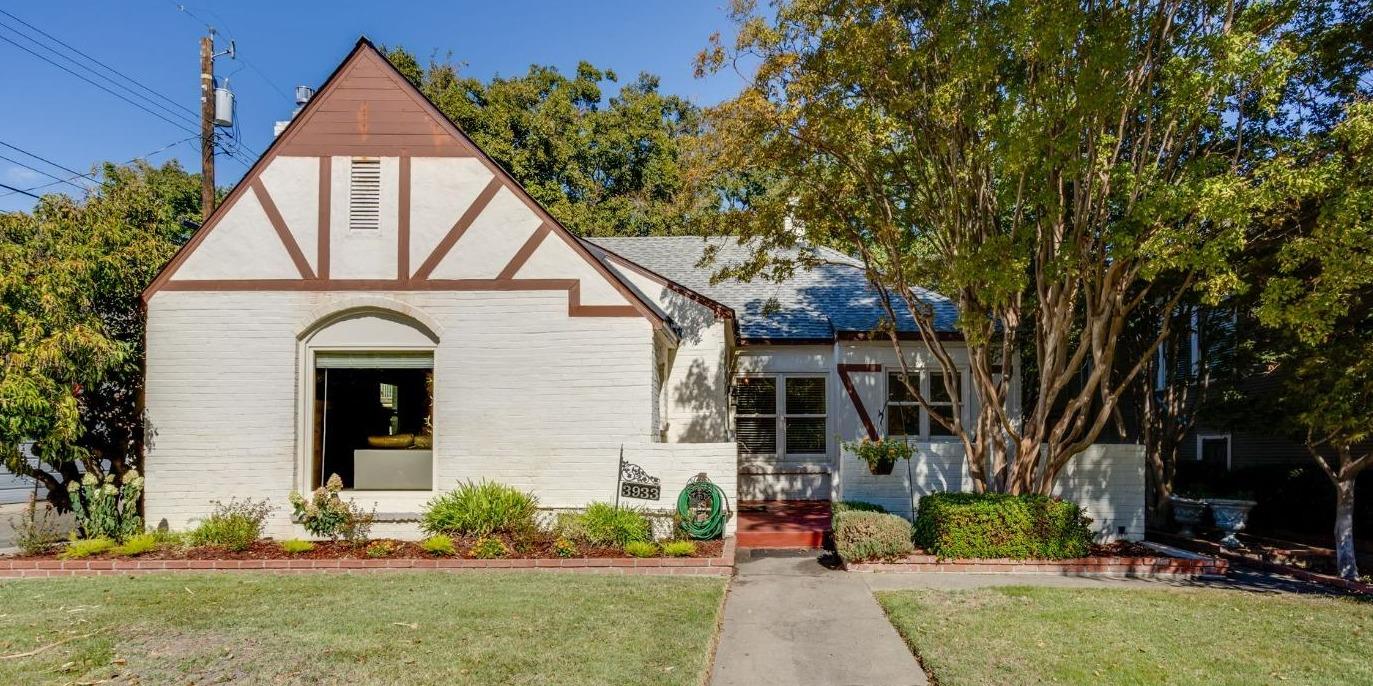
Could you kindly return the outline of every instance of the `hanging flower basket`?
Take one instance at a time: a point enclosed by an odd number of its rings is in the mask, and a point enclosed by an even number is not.
[[[851,452],[859,459],[867,463],[870,473],[874,475],[890,475],[897,461],[901,459],[909,460],[913,452],[909,444],[903,440],[887,439],[870,440],[866,437],[860,440],[843,444],[843,447]]]

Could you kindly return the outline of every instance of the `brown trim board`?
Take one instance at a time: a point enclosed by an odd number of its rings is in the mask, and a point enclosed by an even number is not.
[[[514,279],[517,273],[542,243],[551,231],[551,227],[546,222],[534,230],[528,238],[497,277],[499,279]]]
[[[331,239],[332,179],[332,157],[322,155],[319,159],[318,181],[319,185],[318,196],[317,259],[317,274],[320,279],[329,279],[330,243]]]
[[[314,279],[315,276],[294,237],[291,233],[277,207],[260,179],[253,179],[252,188],[272,226],[303,279]]]
[[[879,436],[876,428],[850,376],[851,373],[880,373],[884,368],[879,364],[848,364],[842,363],[837,365],[837,369],[841,382],[854,406],[859,417],[871,440],[878,440]]]
[[[568,296],[568,315],[574,317],[637,317],[641,314],[631,305],[583,305],[580,301],[580,279],[493,279],[455,279],[395,280],[345,279],[315,280],[275,279],[179,280],[169,281],[162,290],[175,291],[216,292],[286,291],[331,292],[356,291],[565,291]]]
[[[411,277],[410,265],[411,175],[411,157],[403,154],[399,159],[398,181],[397,258],[397,274],[399,279],[408,281]]]
[[[495,196],[504,186],[500,179],[493,177],[464,212],[413,275],[415,280],[426,280],[466,231],[476,220]]]

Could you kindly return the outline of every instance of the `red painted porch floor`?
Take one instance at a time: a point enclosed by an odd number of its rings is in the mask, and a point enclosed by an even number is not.
[[[814,500],[786,501],[740,501],[739,506],[736,541],[739,548],[819,548],[823,546],[825,537],[830,528],[831,516],[830,502]]]

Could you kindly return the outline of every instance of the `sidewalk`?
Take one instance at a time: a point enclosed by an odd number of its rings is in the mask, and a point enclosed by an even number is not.
[[[928,684],[924,673],[875,600],[864,576],[826,569],[817,563],[817,550],[794,552],[771,552],[755,557],[740,555],[736,576],[731,585],[711,681],[712,686],[751,686],[763,684],[909,686]]]

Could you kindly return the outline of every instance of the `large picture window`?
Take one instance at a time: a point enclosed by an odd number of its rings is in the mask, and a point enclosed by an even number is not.
[[[337,473],[348,490],[428,490],[432,489],[433,403],[433,354],[381,353],[320,353],[315,356],[316,437],[314,484],[320,485]]]
[[[752,376],[737,378],[734,390],[736,440],[740,455],[761,456],[789,455],[794,456],[826,455],[827,451],[827,393],[825,377],[810,375],[782,375],[778,376]]]
[[[887,383],[886,433],[890,436],[905,437],[948,437],[953,434],[950,430],[929,416],[929,412],[922,408],[902,379],[902,373],[889,371]],[[910,385],[918,389],[932,408],[946,418],[951,417],[954,404],[946,386],[943,372],[929,370],[911,371],[909,377]]]

